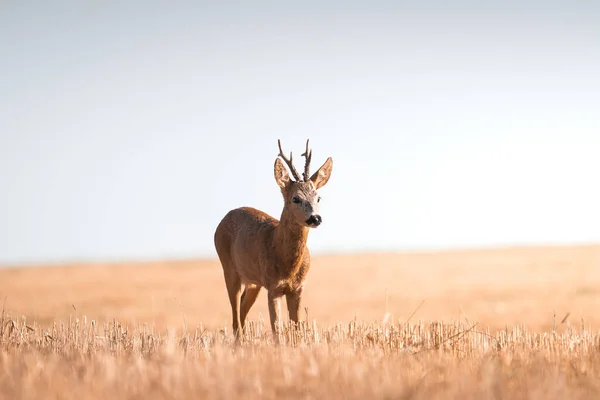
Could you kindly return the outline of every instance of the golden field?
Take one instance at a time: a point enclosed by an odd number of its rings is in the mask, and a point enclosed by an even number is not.
[[[5,301],[0,340],[0,398],[86,399],[233,398],[361,398],[410,399],[455,398],[525,399],[600,398],[600,245],[448,251],[432,253],[360,254],[314,256],[305,291],[303,321],[298,328],[285,326],[280,347],[272,343],[264,291],[250,313],[251,329],[244,343],[235,347],[231,335],[231,315],[220,266],[215,260],[166,261],[162,262],[0,268],[0,301]]]

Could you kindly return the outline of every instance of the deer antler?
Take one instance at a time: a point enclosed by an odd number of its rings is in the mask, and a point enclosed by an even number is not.
[[[312,157],[312,152],[311,148],[309,151],[309,139],[307,139],[305,152],[300,156],[304,156],[306,158],[303,176],[305,183],[306,181],[307,183],[310,178],[309,172],[311,159]]]
[[[280,152],[279,155],[286,163],[288,166],[293,176],[296,180],[296,181],[300,181],[301,180],[298,173],[295,168],[292,162],[292,152],[290,152],[290,157],[291,158],[287,159],[283,152],[280,142],[279,138],[278,140],[278,144]]]

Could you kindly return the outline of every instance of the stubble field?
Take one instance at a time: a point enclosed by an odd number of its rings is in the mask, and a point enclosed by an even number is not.
[[[4,304],[0,332],[0,399],[42,399],[277,398],[365,398],[406,399],[465,398],[600,399],[600,245],[498,249],[426,253],[343,255],[314,257],[306,286],[302,321],[298,327],[284,326],[279,347],[273,344],[264,291],[251,311],[248,335],[242,345],[233,345],[230,310],[219,264],[212,260],[171,261],[147,263],[0,268],[0,299]]]

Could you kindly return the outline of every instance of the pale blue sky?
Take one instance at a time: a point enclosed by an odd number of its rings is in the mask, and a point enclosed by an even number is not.
[[[298,162],[307,136],[312,140],[314,169],[330,155],[335,160],[331,181],[322,191],[323,226],[310,232],[309,243],[313,253],[385,249],[389,250],[600,241],[600,6],[598,2],[485,2],[412,2],[293,2],[294,6],[240,3],[129,2],[6,2],[0,9],[0,264],[20,263],[214,256],[213,231],[230,208],[249,204],[278,217],[283,204],[272,171],[279,137],[287,151],[293,150]]]

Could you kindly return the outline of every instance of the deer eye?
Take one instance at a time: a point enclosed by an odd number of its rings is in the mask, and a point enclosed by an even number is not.
[[[299,203],[302,201],[297,197],[293,197],[292,201],[295,203]]]
[[[320,195],[317,199],[317,202],[320,202],[321,198]]]

